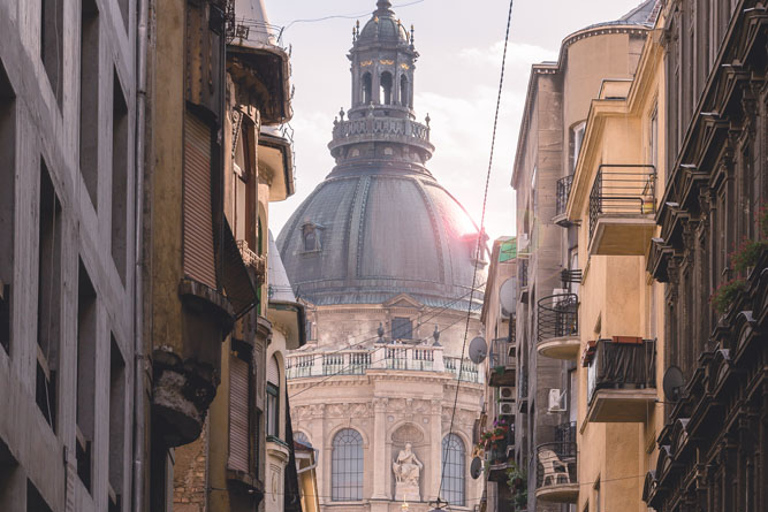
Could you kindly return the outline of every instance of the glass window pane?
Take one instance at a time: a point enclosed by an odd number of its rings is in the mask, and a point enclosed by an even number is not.
[[[345,429],[337,433],[333,441],[332,468],[332,501],[362,501],[363,469],[363,460],[362,437],[355,429]]]
[[[442,458],[444,466],[444,478],[442,486],[442,496],[449,504],[462,506],[465,505],[465,451],[463,442],[456,434],[450,434],[443,439],[442,446]]]

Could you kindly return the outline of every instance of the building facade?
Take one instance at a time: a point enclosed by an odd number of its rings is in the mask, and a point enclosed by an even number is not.
[[[665,25],[666,67],[668,90],[667,180],[658,188],[662,197],[656,219],[661,231],[651,247],[647,270],[664,286],[664,366],[676,376],[665,402],[664,426],[657,438],[658,454],[645,479],[644,500],[658,512],[690,510],[715,511],[735,510],[756,511],[768,508],[766,373],[766,337],[768,256],[765,248],[768,237],[768,174],[765,165],[766,95],[764,45],[767,36],[765,4],[745,0],[716,2],[669,1]]]
[[[0,509],[11,511],[129,511],[133,484],[132,422],[138,366],[135,324],[136,302],[136,197],[140,193],[136,138],[138,92],[136,2],[60,2],[44,0],[39,2],[1,2],[0,25],[4,34],[0,46],[0,325]]]
[[[469,475],[473,425],[481,409],[483,371],[463,354],[464,341],[480,334],[479,312],[484,278],[484,240],[460,204],[441,186],[425,166],[435,149],[429,141],[430,127],[415,120],[413,97],[417,54],[412,33],[397,18],[389,1],[380,0],[368,23],[355,29],[350,58],[352,79],[351,108],[335,120],[330,148],[337,166],[294,213],[276,240],[287,272],[298,298],[307,305],[309,343],[288,356],[287,367],[292,423],[298,439],[317,450],[319,502],[321,510],[396,511],[407,501],[411,510],[426,511],[437,497],[452,503],[454,510],[470,510],[480,502],[480,486]]]
[[[587,386],[579,378],[578,362],[581,333],[594,331],[595,326],[583,324],[583,302],[581,298],[581,283],[586,267],[578,226],[564,215],[570,189],[581,150],[592,99],[600,94],[606,78],[629,81],[634,76],[656,3],[648,0],[618,20],[591,26],[570,35],[563,41],[558,62],[533,65],[519,139],[512,184],[517,192],[518,254],[518,299],[516,319],[517,415],[515,422],[515,465],[520,480],[528,480],[525,490],[520,484],[519,493],[527,492],[527,509],[540,511],[574,509],[585,487],[580,480],[582,454],[577,445],[579,401]]]
[[[583,263],[579,288],[579,344],[575,379],[578,393],[574,401],[577,421],[578,483],[577,510],[646,510],[642,495],[645,474],[655,463],[654,442],[664,426],[663,364],[666,344],[663,329],[664,287],[652,280],[646,269],[651,241],[660,233],[653,220],[661,199],[658,187],[665,179],[666,89],[663,40],[664,13],[658,16],[661,6],[657,4],[651,12],[656,27],[648,33],[633,81],[606,79],[592,102],[565,209],[563,223],[576,230],[579,261]],[[551,487],[553,494],[560,483],[556,481]]]

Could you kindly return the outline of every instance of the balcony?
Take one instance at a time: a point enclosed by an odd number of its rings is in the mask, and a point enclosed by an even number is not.
[[[562,227],[568,227],[572,224],[567,219],[565,215],[567,205],[573,180],[574,175],[570,175],[558,180],[556,191],[556,214],[553,220],[558,225]]]
[[[490,365],[489,372],[489,386],[495,387],[504,386],[515,386],[516,382],[515,360],[515,352],[516,348],[515,344],[510,341],[511,337],[503,337],[492,340],[491,347],[491,352],[489,358]]]
[[[615,337],[611,339],[602,339],[589,343],[582,364],[588,366],[588,401],[587,422],[641,422],[646,421],[655,404],[657,398],[655,376],[655,341],[632,337]]]
[[[577,444],[573,442],[556,442],[539,445],[536,450],[536,459],[533,463],[536,467],[536,496],[538,500],[559,503],[577,503],[579,489],[577,467]]]
[[[320,351],[289,354],[286,359],[286,371],[288,379],[295,379],[350,375],[364,375],[373,370],[389,370],[442,373],[450,372],[454,378],[463,382],[480,383],[484,381],[479,372],[478,366],[467,359],[443,356],[443,347],[407,346],[398,343],[377,346],[375,350],[345,350],[329,352]]]
[[[589,253],[595,255],[644,255],[655,228],[655,193],[656,175],[655,168],[650,165],[600,165],[590,194],[589,211]]]
[[[576,294],[565,293],[544,297],[538,301],[537,330],[537,350],[540,355],[556,359],[569,360],[575,360],[578,355],[579,344],[578,315],[578,298]]]
[[[527,257],[523,258],[518,253],[518,277],[520,302],[524,303],[528,303],[529,269],[529,261]]]
[[[515,438],[515,426],[513,424],[498,428],[493,430],[503,430],[503,432],[494,434],[491,438],[486,441],[486,462],[488,466],[488,480],[498,482],[506,482],[508,477],[506,472],[514,458]]]

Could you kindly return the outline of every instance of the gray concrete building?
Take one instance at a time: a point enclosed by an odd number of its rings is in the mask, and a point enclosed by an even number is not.
[[[0,467],[0,510],[12,512],[129,511],[132,485],[132,413],[134,405],[135,345],[135,249],[137,56],[136,3],[130,0],[37,1],[0,1],[0,163]]]

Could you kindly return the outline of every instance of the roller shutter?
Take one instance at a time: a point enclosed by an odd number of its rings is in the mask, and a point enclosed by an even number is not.
[[[229,454],[229,468],[239,471],[249,472],[249,364],[240,358],[232,356],[230,366],[230,400],[229,409],[230,413],[229,424],[230,429]]]
[[[217,289],[214,253],[213,225],[211,195],[211,128],[190,112],[185,112],[183,200],[183,253],[184,271],[187,276],[208,286],[213,289]]]

